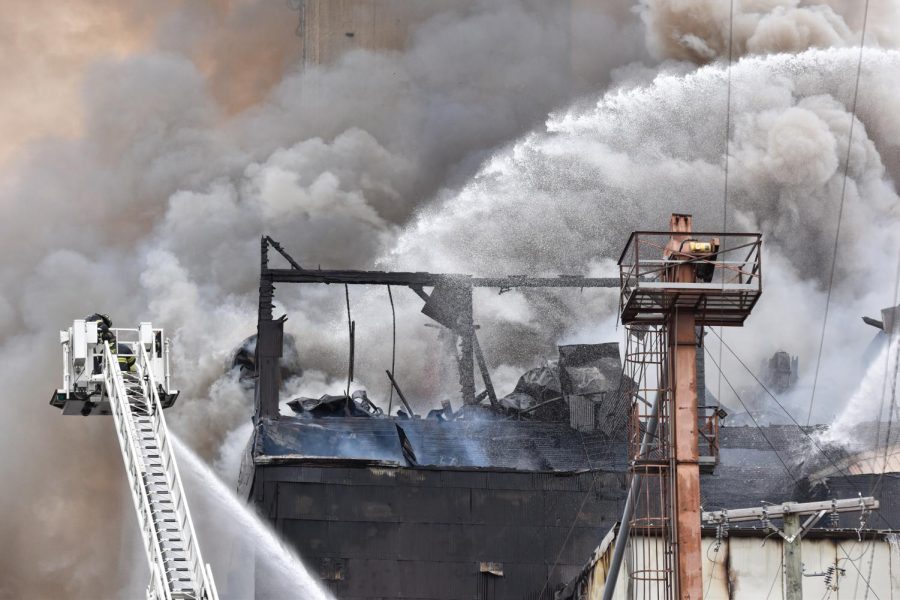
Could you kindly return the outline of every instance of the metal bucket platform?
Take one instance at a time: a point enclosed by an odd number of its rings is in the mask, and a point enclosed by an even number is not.
[[[670,316],[678,310],[695,311],[698,326],[740,326],[746,320],[761,294],[761,235],[756,233],[688,233],[690,239],[718,238],[721,244],[716,252],[703,255],[675,254],[674,258],[662,258],[673,232],[633,232],[619,260],[621,293],[620,297],[622,322],[655,325],[665,324]],[[686,264],[694,264],[707,275],[701,281],[685,283],[673,281],[674,268]]]

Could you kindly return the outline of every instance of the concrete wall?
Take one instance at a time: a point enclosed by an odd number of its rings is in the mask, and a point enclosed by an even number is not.
[[[823,574],[832,565],[844,569],[844,575],[832,578],[830,591],[823,576],[803,577],[803,594],[805,598],[830,598],[834,600],[849,600],[857,598],[896,598],[900,593],[900,551],[888,535],[863,531],[863,542],[858,541],[854,531],[841,530],[832,534],[816,531],[803,541],[801,550],[805,574]],[[725,539],[716,553],[714,536],[707,534],[702,541],[704,600],[775,600],[783,598],[783,540],[775,534],[763,543],[766,532],[761,530],[756,532],[742,532]],[[597,549],[582,575],[560,598],[575,600],[597,600],[601,598],[615,538],[610,534]],[[638,570],[647,540],[641,537],[633,537],[631,557],[624,563],[617,582],[615,596],[616,600],[627,600],[629,596],[629,570]],[[637,597],[665,597],[656,590],[644,596],[637,590]]]
[[[326,65],[334,62],[345,52],[353,49],[382,50],[400,50],[405,47],[414,28],[428,18],[452,7],[464,6],[472,0],[304,0],[299,4],[300,18],[298,33],[301,40],[301,49],[304,65]]]
[[[300,39],[302,63],[308,66],[333,64],[347,51],[357,49],[390,51],[405,49],[418,25],[436,15],[451,9],[458,13],[475,4],[477,0],[294,0],[299,9],[298,35]],[[623,24],[635,19],[629,11],[630,4],[612,5],[606,0],[553,0],[555,10],[555,18],[569,14],[563,29],[568,28],[568,68],[573,86],[584,86],[596,78],[596,63],[597,33],[591,25],[591,19],[586,17],[601,9],[607,15]]]

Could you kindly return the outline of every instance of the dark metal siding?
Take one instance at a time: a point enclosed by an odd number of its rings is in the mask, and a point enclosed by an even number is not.
[[[287,422],[261,433],[268,455],[257,444],[254,458],[280,456],[294,462],[258,464],[245,474],[252,485],[250,499],[342,600],[397,598],[428,600],[508,598],[537,600],[552,597],[553,591],[576,576],[612,524],[620,517],[625,491],[625,449],[623,443],[549,424],[509,422],[457,425],[455,432],[471,444],[466,448],[451,436],[455,425],[404,421],[412,445],[431,466],[380,466],[346,459],[347,448],[332,441],[328,465],[293,453],[309,446],[302,436],[308,426]],[[770,426],[761,431],[752,427],[723,427],[721,463],[714,474],[702,475],[703,505],[708,508],[736,508],[758,505],[760,501],[803,500],[853,496],[873,490],[882,503],[880,514],[868,517],[871,527],[893,526],[900,511],[900,480],[892,476],[835,476],[810,490],[804,476],[828,464],[812,450],[809,439],[794,427]],[[361,440],[372,452],[359,458],[382,457],[384,448],[393,448],[389,428],[369,422],[362,425],[335,422],[334,428],[364,438],[368,430],[379,442]],[[468,468],[439,466],[445,456],[472,461]],[[502,564],[503,576],[483,572],[481,562]],[[804,488],[798,490],[777,457],[786,462]],[[844,518],[846,527],[858,526],[858,515]],[[534,460],[536,450],[546,453],[542,460]],[[548,471],[538,467],[546,460],[552,465]],[[844,457],[830,449],[833,461]]]
[[[575,575],[621,511],[624,494],[624,475],[604,473],[553,474],[494,472],[435,471],[358,466],[306,467],[308,466],[257,466],[253,498],[264,514],[341,599],[417,598],[422,600],[551,598],[553,592]],[[503,576],[482,572],[481,562],[502,564]],[[334,579],[335,563],[340,565],[340,579]],[[598,484],[590,489],[594,476]]]

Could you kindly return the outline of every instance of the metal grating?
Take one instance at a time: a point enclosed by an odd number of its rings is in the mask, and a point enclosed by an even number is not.
[[[716,252],[703,255],[674,253],[663,259],[667,243],[672,238],[673,232],[635,232],[631,236],[619,261],[620,269],[622,320],[624,324],[636,323],[650,325],[663,325],[672,313],[680,310],[696,312],[698,325],[713,326],[740,326],[746,320],[761,294],[761,234],[690,233],[691,238],[712,237],[721,240],[721,246]],[[680,282],[675,280],[675,267],[691,263],[707,274],[697,282]]]

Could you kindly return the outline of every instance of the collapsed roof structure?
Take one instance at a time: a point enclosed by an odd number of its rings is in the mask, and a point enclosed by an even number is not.
[[[452,274],[305,270],[273,241],[263,238],[259,325],[253,364],[256,380],[254,431],[241,468],[240,491],[313,568],[336,596],[343,599],[410,598],[441,600],[456,598],[551,598],[585,573],[585,563],[621,516],[627,493],[628,443],[625,435],[631,380],[625,375],[617,343],[559,346],[559,358],[523,374],[512,391],[503,397],[494,389],[472,318],[472,287],[566,287],[571,288],[618,287],[619,280],[584,278],[478,278]],[[275,282],[409,286],[424,302],[424,312],[457,338],[460,403],[417,416],[408,402],[394,414],[387,414],[361,393],[291,400],[289,414],[279,410],[283,321],[271,315]],[[716,508],[849,495],[851,489],[870,489],[872,475],[847,473],[832,467],[846,457],[829,448],[831,462],[816,459],[817,428],[722,426],[715,450],[719,467],[702,469],[702,506]],[[899,514],[897,482],[882,480],[874,494],[882,499],[881,524],[892,526]],[[279,251],[291,268],[269,268],[268,248]],[[854,527],[851,517],[841,516],[843,526]],[[699,385],[703,383],[703,363],[698,363]],[[476,389],[476,367],[484,390]]]

